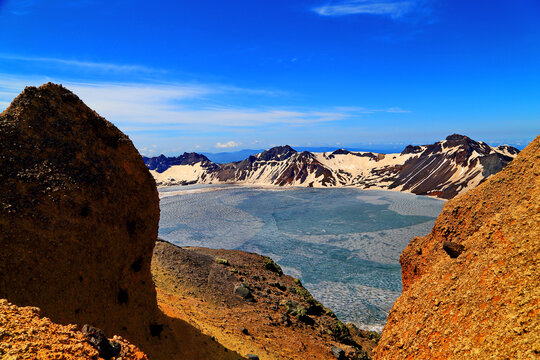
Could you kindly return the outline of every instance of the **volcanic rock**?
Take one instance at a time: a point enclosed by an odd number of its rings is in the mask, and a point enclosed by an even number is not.
[[[76,95],[59,85],[49,83],[38,88],[28,86],[0,116],[0,296],[20,306],[29,305],[40,307],[44,315],[61,324],[89,324],[103,330],[107,334],[118,334],[136,344],[153,359],[183,359],[198,358],[231,359],[237,356],[179,320],[166,317],[159,309],[150,269],[152,253],[157,236],[159,216],[158,195],[155,183],[141,157],[127,136],[84,104]]]
[[[184,320],[203,328],[205,333],[230,349],[242,354],[253,353],[266,360],[303,359],[335,360],[330,347],[335,346],[345,350],[345,359],[359,359],[374,347],[375,343],[359,333],[354,341],[349,329],[329,310],[312,297],[299,281],[285,274],[276,272],[274,267],[267,268],[271,258],[238,250],[220,250],[190,247],[181,248],[165,241],[157,241],[152,262],[152,270],[161,306],[167,305],[181,313]],[[250,290],[251,297],[257,301],[246,301],[234,292],[240,283]],[[215,259],[226,259],[230,266],[224,266]],[[281,283],[282,290],[274,286]]]
[[[121,345],[117,342],[108,340],[102,330],[91,326],[87,324],[85,324],[82,329],[83,334],[91,345],[97,350],[98,350],[99,356],[105,359],[109,359],[119,355],[121,351]]]
[[[473,190],[446,203],[430,234],[421,238],[414,238],[401,255],[403,293],[392,308],[375,354],[375,359],[531,359],[540,357],[540,266],[540,140],[540,135],[504,169]],[[451,141],[463,141],[452,136]]]
[[[159,216],[158,197],[154,181],[130,140],[113,125],[90,109],[75,95],[61,86],[50,83],[37,88],[27,87],[0,116],[0,295],[19,305],[31,305],[41,307],[43,314],[60,323],[93,324],[106,332],[119,334],[143,346],[151,336],[149,324],[161,321],[150,273],[151,255],[157,233]]]
[[[336,359],[340,360],[344,360],[346,359],[345,355],[345,351],[339,347],[333,346],[331,349],[332,353]]]
[[[249,288],[243,284],[239,284],[239,285],[235,287],[234,293],[238,296],[244,299],[248,299],[252,298],[252,294]]]
[[[54,323],[49,319],[41,316],[39,308],[33,307],[19,307],[10,303],[5,299],[0,299],[0,359],[59,359],[72,360],[105,358],[87,339],[84,334],[77,330],[76,325],[62,325]],[[149,360],[138,348],[117,336],[113,339],[108,339],[100,332],[100,343],[116,344],[118,350],[116,354],[125,360]]]

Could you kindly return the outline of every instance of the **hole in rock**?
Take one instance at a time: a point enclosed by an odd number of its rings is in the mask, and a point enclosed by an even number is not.
[[[142,265],[143,259],[141,258],[131,264],[131,268],[134,272],[138,272],[142,269]]]
[[[126,290],[120,289],[118,293],[118,302],[121,304],[127,304],[129,299],[129,298],[128,294]]]
[[[155,337],[160,335],[163,330],[163,325],[159,324],[151,324],[150,327],[150,331],[152,336]]]

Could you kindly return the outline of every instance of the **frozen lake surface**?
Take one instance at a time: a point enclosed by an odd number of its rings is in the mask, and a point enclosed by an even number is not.
[[[361,328],[381,330],[389,310],[401,291],[401,273],[398,260],[401,252],[413,236],[425,235],[430,231],[445,202],[439,200],[398,192],[338,188],[324,189],[302,188],[283,189],[217,185],[195,185],[160,188],[161,218],[159,236],[177,245],[244,250],[270,256],[282,267],[285,273],[300,278],[305,287],[326,306],[332,309],[342,321],[357,323]]]

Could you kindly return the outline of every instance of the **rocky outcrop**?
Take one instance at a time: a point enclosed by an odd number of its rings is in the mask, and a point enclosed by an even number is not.
[[[268,257],[236,250],[219,250],[200,248],[181,248],[164,241],[158,241],[154,250],[152,269],[159,300],[166,304],[182,318],[200,328],[206,334],[211,336],[221,343],[243,355],[254,354],[265,360],[304,359],[334,360],[333,348],[341,349],[341,359],[366,359],[375,345],[369,333],[346,327],[334,314],[311,296],[298,280],[284,274],[280,267]]]
[[[38,88],[27,87],[0,116],[0,296],[20,306],[39,306],[44,315],[61,324],[88,324],[100,328],[107,334],[117,334],[133,342],[153,359],[232,358],[234,354],[219,346],[181,322],[167,318],[159,309],[150,271],[152,253],[157,235],[159,215],[158,196],[154,180],[128,137],[85,105],[77,96],[61,86],[49,83]]]
[[[158,229],[159,212],[158,197],[154,182],[137,151],[129,139],[110,123],[90,109],[75,95],[61,86],[49,83],[39,88],[27,87],[0,117],[0,296],[20,305],[38,306],[46,316],[57,322],[64,323],[93,324],[108,333],[119,334],[142,346],[153,337],[151,327],[161,322],[150,272],[151,255]]]
[[[356,152],[343,149],[325,153],[298,152],[289,146],[281,146],[275,147],[241,161],[227,164],[214,164],[202,155],[190,155],[196,162],[175,163],[162,156],[155,158],[145,158],[146,163],[159,185],[182,185],[200,183],[227,183],[284,186],[331,187],[352,186],[362,188],[376,188],[403,191],[421,195],[429,195],[449,199],[474,187],[503,168],[520,152],[511,146],[492,147],[482,142],[478,142],[462,135],[454,134],[432,145],[415,146],[409,145],[399,154],[377,154],[370,152]],[[180,158],[184,159],[188,154],[184,154]]]
[[[33,307],[18,307],[4,299],[0,299],[0,359],[63,359],[67,360],[88,359],[104,359],[119,358],[127,360],[148,360],[145,354],[136,347],[120,337],[116,336],[108,340],[99,329],[94,329],[101,337],[101,343],[109,345],[114,344],[114,356],[103,351],[89,340],[88,336],[77,330],[77,325],[62,325],[54,323],[49,319],[41,316],[39,308]]]
[[[192,152],[191,153],[183,152],[185,153],[177,157],[166,157],[165,155],[161,155],[157,157],[147,158],[149,157],[143,157],[143,160],[147,166],[149,170],[155,170],[156,172],[161,173],[166,170],[172,166],[181,165],[194,165],[200,162],[202,166],[208,168],[208,171],[216,170],[218,166],[214,164],[204,155]]]
[[[471,191],[446,203],[430,234],[421,238],[414,238],[401,255],[402,273],[404,290],[391,311],[376,352],[376,359],[531,359],[540,357],[540,266],[540,140],[540,135],[502,171]]]

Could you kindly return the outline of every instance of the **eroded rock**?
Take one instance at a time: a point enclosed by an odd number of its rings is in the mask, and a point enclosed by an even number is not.
[[[121,351],[121,346],[118,342],[114,341],[110,341],[105,335],[102,330],[91,326],[86,323],[82,328],[82,332],[88,341],[98,352],[100,357],[107,359],[114,357],[119,355]]]
[[[462,245],[454,242],[448,241],[444,241],[443,244],[443,250],[452,258],[457,258],[465,249],[466,248]]]
[[[28,86],[0,116],[0,295],[19,305],[31,305],[40,307],[44,315],[59,323],[93,324],[108,334],[119,334],[140,346],[146,351],[157,348],[147,340],[151,338],[150,323],[160,323],[161,314],[158,308],[150,271],[152,251],[157,235],[159,215],[158,196],[154,181],[130,139],[110,123],[85,105],[78,97],[62,86],[50,83],[37,88]]]

